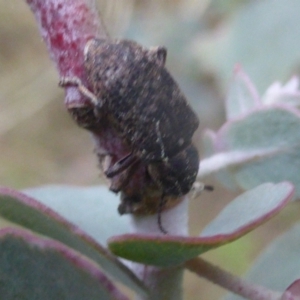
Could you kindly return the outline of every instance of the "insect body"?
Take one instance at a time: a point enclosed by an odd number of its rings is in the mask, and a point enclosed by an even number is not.
[[[166,49],[162,47],[147,49],[132,41],[125,40],[115,41],[96,39],[91,39],[85,47],[85,67],[88,80],[88,88],[82,85],[78,78],[64,78],[60,81],[62,86],[71,85],[76,85],[82,93],[89,98],[93,109],[93,120],[89,122],[82,122],[82,126],[92,131],[100,127],[102,122],[112,127],[120,138],[126,142],[131,151],[109,166],[105,172],[107,177],[112,178],[125,171],[141,163],[146,166],[146,171],[151,179],[160,191],[162,198],[166,196],[181,196],[189,192],[195,180],[198,170],[199,162],[198,153],[191,141],[193,135],[199,124],[198,118],[188,104],[178,86],[164,66],[166,58]],[[113,188],[117,192],[123,189],[123,182]]]

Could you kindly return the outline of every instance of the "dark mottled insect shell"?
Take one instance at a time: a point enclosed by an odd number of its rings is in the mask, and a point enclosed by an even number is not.
[[[156,183],[162,187],[164,196],[168,196],[171,195],[175,196],[179,196],[187,194],[190,190],[196,178],[198,172],[199,162],[199,157],[198,152],[194,145],[190,144],[187,148],[175,155],[167,161],[161,162],[152,163],[148,165],[148,171],[151,176]]]
[[[91,87],[99,102],[99,117],[108,118],[111,123],[132,148],[136,154],[145,161],[158,161],[175,155],[190,144],[192,136],[199,123],[197,116],[191,109],[175,82],[164,66],[166,55],[166,50],[160,47],[149,50],[132,41],[123,40],[119,41],[100,40],[94,39],[87,44],[85,51],[85,66]]]

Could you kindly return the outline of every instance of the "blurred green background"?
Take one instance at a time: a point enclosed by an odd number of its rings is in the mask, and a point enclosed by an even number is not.
[[[223,103],[235,63],[241,63],[256,85],[261,94],[275,80],[287,80],[291,75],[299,73],[300,57],[300,0],[148,0],[99,0],[97,3],[111,36],[132,38],[147,46],[163,45],[168,48],[167,66],[178,82],[200,118],[201,125],[195,136],[196,145],[201,149],[201,132],[206,128],[218,129],[225,122]],[[35,20],[24,0],[0,1],[0,184],[19,189],[47,184],[95,185],[105,181],[98,170],[96,157],[93,153],[93,145],[88,133],[77,127],[66,111],[63,104],[63,90],[58,88],[58,75],[48,55],[45,45],[41,39]],[[206,258],[237,274],[243,274],[251,261],[264,246],[277,235],[285,230],[297,217],[298,209],[293,205],[263,227],[232,244],[206,254]],[[215,186],[214,193],[205,193],[200,198],[191,201],[191,234],[196,235],[205,224],[231,199],[239,192],[227,191],[211,178],[206,182]],[[185,277],[185,299],[218,299],[225,291],[188,273]]]

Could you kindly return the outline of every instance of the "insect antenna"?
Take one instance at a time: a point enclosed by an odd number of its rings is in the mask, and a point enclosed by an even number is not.
[[[157,220],[158,226],[161,232],[165,234],[169,233],[164,229],[164,228],[162,224],[162,215],[163,207],[166,203],[166,200],[163,194],[160,199],[159,206],[158,204],[157,216]]]

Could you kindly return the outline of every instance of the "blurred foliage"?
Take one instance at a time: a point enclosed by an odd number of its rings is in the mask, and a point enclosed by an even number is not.
[[[224,121],[224,113],[223,100],[235,63],[240,62],[262,92],[274,80],[286,80],[299,70],[300,55],[299,42],[300,19],[297,14],[300,4],[299,0],[119,0],[98,0],[98,6],[104,18],[111,36],[132,38],[147,46],[156,45],[165,45],[168,49],[167,65],[200,117],[201,127],[194,137],[200,148],[200,133],[206,126],[216,130]],[[65,109],[63,103],[63,91],[57,87],[58,76],[41,39],[34,18],[24,0],[0,1],[0,184],[20,188],[51,183],[88,185],[99,183],[99,172],[96,158],[93,153],[93,145],[88,134],[75,126]],[[191,201],[191,233],[196,232],[232,198],[232,194],[217,185],[215,193],[202,195],[201,201]],[[187,299],[193,299],[201,293],[201,299],[215,299],[221,292],[210,284],[200,285],[198,280],[191,280],[187,290]],[[251,249],[244,247],[241,264],[245,265],[257,251],[260,244],[264,245],[269,241],[265,239]],[[281,224],[277,219],[266,226],[261,232],[268,229],[268,239],[274,236],[269,232],[283,232]],[[235,257],[225,259],[233,271],[237,262],[229,264]],[[214,252],[215,257],[225,257],[221,249]],[[254,234],[248,238],[253,242]],[[241,248],[240,244],[236,244],[237,249]]]

